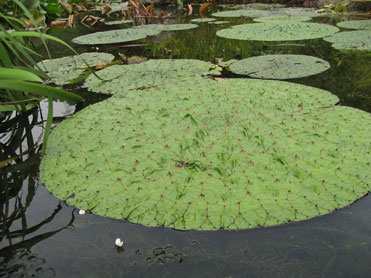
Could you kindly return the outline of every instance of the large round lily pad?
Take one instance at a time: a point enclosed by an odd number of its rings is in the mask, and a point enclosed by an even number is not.
[[[337,27],[329,25],[316,23],[294,22],[279,22],[275,21],[270,23],[243,24],[234,26],[231,28],[217,31],[217,36],[231,39],[246,40],[269,41],[282,41],[301,40],[319,38],[332,35],[340,30]]]
[[[352,29],[365,29],[370,30],[371,28],[371,20],[354,20],[350,21],[346,21],[340,22],[337,24],[338,27]]]
[[[266,14],[267,13],[262,10],[254,10],[243,9],[239,10],[235,10],[218,12],[212,14],[212,16],[217,17],[258,17],[262,16]]]
[[[186,59],[169,60],[167,59],[159,59],[155,60],[150,60],[143,63],[128,65],[119,65],[108,67],[96,73],[101,79],[91,74],[86,80],[83,87],[95,92],[113,95],[121,94],[125,94],[130,90],[138,88],[156,87],[163,86],[170,80],[171,82],[181,80],[184,82],[193,82],[193,78],[202,76],[203,75],[219,75],[221,69],[217,66],[208,62],[198,60]],[[103,79],[109,81],[104,81],[100,80]]]
[[[72,40],[74,43],[81,44],[93,45],[102,44],[121,43],[126,42],[133,41],[146,38],[147,36],[156,35],[161,32],[154,29],[148,28],[137,29],[135,28],[129,28],[127,29],[123,29],[107,31],[91,33],[86,35],[80,36]]]
[[[371,30],[361,30],[357,31],[351,31],[341,32],[325,38],[323,39],[329,42],[333,43],[333,47],[340,50],[362,50],[371,51]]]
[[[330,68],[329,63],[321,59],[315,57],[303,55],[267,55],[263,56],[252,57],[237,61],[233,63],[228,68],[233,72],[240,75],[245,75],[256,78],[273,79],[283,79],[300,78],[320,73]]]
[[[114,97],[85,109],[60,124],[52,133],[41,166],[41,178],[51,192],[71,205],[105,216],[121,219],[150,226],[164,226],[179,229],[240,229],[273,225],[306,219],[327,213],[350,204],[370,191],[370,114],[351,108],[332,106],[338,101],[337,97],[325,91],[306,86],[278,81],[236,79],[220,82],[195,78],[192,86],[185,86],[173,79],[164,86],[129,91],[124,97]]]
[[[114,55],[107,53],[94,52],[90,53],[83,53],[79,55],[71,56],[55,59],[44,60],[37,65],[46,72],[51,79],[52,82],[58,85],[62,85],[67,84],[72,80],[78,77],[84,73],[88,66],[92,67],[100,65],[108,64],[114,59]]]
[[[276,21],[283,22],[281,21],[290,22],[302,22],[311,20],[311,17],[307,16],[303,16],[287,15],[279,15],[277,16],[268,16],[256,18],[255,17],[254,21],[259,22],[269,22]]]

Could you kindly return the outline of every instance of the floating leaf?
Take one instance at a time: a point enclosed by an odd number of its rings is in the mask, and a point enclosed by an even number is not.
[[[207,22],[205,23],[211,22],[217,20],[213,18],[198,18],[196,19],[192,19],[191,22],[196,23],[203,23]]]
[[[320,73],[330,68],[329,63],[321,59],[315,57],[303,55],[266,55],[264,56],[251,57],[232,63],[229,67],[230,71],[240,75],[247,75],[254,78],[275,79],[283,79],[300,78]]]
[[[351,21],[345,21],[337,23],[337,26],[342,28],[355,29],[365,29],[370,30],[371,28],[371,20],[355,20]]]
[[[266,15],[267,13],[261,10],[248,10],[243,9],[239,10],[225,11],[213,13],[212,16],[219,17],[260,17]]]
[[[371,31],[369,30],[360,30],[358,31],[351,31],[341,32],[325,38],[323,39],[326,41],[333,43],[332,47],[333,47],[340,50],[359,50],[370,51],[371,49]]]
[[[92,75],[87,78],[83,86],[95,92],[113,95],[120,94],[125,94],[130,90],[137,88],[143,88],[155,86],[162,86],[170,80],[182,80],[184,77],[188,79],[195,77],[199,77],[203,75],[220,75],[220,68],[210,63],[198,60],[186,59],[169,60],[163,59],[158,59],[156,60],[150,60],[140,64],[124,65],[120,65],[112,66],[98,72],[99,77],[105,80],[110,80],[109,82],[103,81]]]
[[[213,24],[218,25],[230,23],[229,21],[210,21],[212,22],[208,22],[208,24]]]
[[[278,16],[268,16],[256,18],[255,17],[254,21],[259,22],[270,22],[274,21],[283,22],[281,21],[290,22],[302,22],[311,20],[311,17],[305,16],[286,15],[282,15]]]
[[[112,54],[96,52],[90,53],[84,53],[80,55],[70,56],[65,57],[56,59],[45,60],[37,64],[43,70],[51,77],[51,81],[57,85],[61,85],[68,84],[71,80],[75,79],[84,73],[88,66],[93,67],[100,65],[104,65],[109,63],[115,58]]]
[[[56,127],[50,138],[46,155],[41,163],[41,178],[49,190],[59,198],[74,206],[101,215],[121,219],[150,226],[164,226],[183,230],[192,229],[208,230],[223,229],[239,229],[267,226],[302,220],[325,214],[350,204],[370,191],[370,114],[351,108],[333,106],[339,99],[328,92],[311,87],[279,81],[244,79],[231,79],[220,82],[189,75],[190,68],[183,75],[178,70],[179,78],[171,77],[164,86],[142,88],[130,91],[86,108]]]
[[[113,25],[126,24],[131,23],[134,21],[132,20],[117,20],[115,21],[108,21],[104,23],[107,25]]]
[[[280,41],[301,40],[319,38],[332,35],[340,30],[338,28],[330,25],[314,23],[294,22],[267,22],[265,23],[245,24],[233,26],[232,28],[217,31],[216,35],[222,37],[231,39],[246,40],[269,41]]]
[[[129,28],[127,29],[123,29],[107,31],[91,33],[86,35],[80,36],[71,40],[75,43],[80,44],[95,45],[100,44],[121,43],[126,42],[133,41],[146,38],[148,36],[156,35],[161,32],[154,29],[148,28],[135,29],[133,28]]]

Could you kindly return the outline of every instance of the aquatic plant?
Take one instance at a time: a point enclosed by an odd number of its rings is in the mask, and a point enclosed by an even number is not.
[[[240,75],[246,75],[254,78],[275,79],[283,79],[300,78],[320,73],[330,68],[329,63],[321,59],[315,57],[303,55],[282,55],[268,55],[251,57],[234,62],[229,65],[229,70]]]
[[[74,206],[97,214],[152,226],[164,226],[179,229],[239,229],[273,225],[306,219],[327,213],[349,204],[370,191],[369,161],[370,139],[368,128],[371,118],[369,114],[355,109],[333,106],[339,99],[328,92],[310,87],[278,81],[266,81],[247,79],[233,79],[222,82],[191,76],[186,78],[171,76],[163,86],[151,86],[138,88],[88,107],[62,123],[54,131],[41,167],[41,178],[49,190],[59,198]]]
[[[146,38],[148,36],[158,35],[162,31],[172,31],[193,29],[199,26],[196,24],[150,24],[148,25],[136,26],[131,28],[115,30],[99,32],[92,33],[75,38],[71,41],[78,44],[86,44],[90,45],[105,44],[120,43],[124,42],[133,41]]]
[[[212,14],[212,16],[217,17],[259,17],[263,16],[267,13],[262,10],[254,10],[242,9],[240,10],[236,10],[217,12]]]
[[[279,21],[279,22],[283,21],[288,22],[286,21],[293,22],[302,22],[311,20],[311,17],[307,16],[303,16],[287,15],[279,15],[277,16],[268,16],[256,18],[255,17],[254,21],[259,22],[266,22]]]
[[[86,79],[83,87],[87,88],[92,91],[112,95],[124,95],[131,90],[138,88],[154,87],[162,86],[171,80],[192,80],[192,78],[200,77],[203,75],[219,75],[221,69],[217,66],[213,64],[199,60],[185,59],[170,60],[166,59],[156,59],[137,64],[112,66],[104,69],[98,72],[98,76],[104,80],[99,79],[97,76],[91,75]]]
[[[121,20],[109,21],[105,22],[106,25],[115,25],[124,24],[133,23],[133,20],[126,20],[125,19]]]
[[[371,29],[371,20],[354,20],[350,21],[345,21],[337,23],[337,26],[342,28],[353,29],[367,29],[367,30]]]
[[[297,22],[284,22],[275,21],[271,22],[237,25],[227,29],[223,29],[216,32],[217,36],[231,39],[246,40],[271,41],[279,41],[302,40],[320,38],[332,35],[340,30],[337,27],[324,24]]]
[[[94,52],[90,53],[83,53],[79,55],[63,57],[62,58],[54,59],[43,60],[37,64],[41,69],[47,73],[50,78],[50,81],[58,85],[63,85],[68,83],[82,75],[89,67],[95,67],[95,66],[108,64],[110,62],[114,59],[114,55],[107,53]]]
[[[351,31],[341,32],[328,37],[324,38],[324,40],[332,43],[332,47],[336,49],[343,50],[357,50],[370,51],[371,49],[371,31],[369,30],[358,30],[356,31]]]
[[[213,21],[217,21],[216,20],[215,18],[195,18],[197,19],[192,19],[191,22],[196,23],[206,23],[204,22],[208,23]]]

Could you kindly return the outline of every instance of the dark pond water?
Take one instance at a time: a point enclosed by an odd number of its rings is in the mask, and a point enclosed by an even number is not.
[[[5,168],[0,169],[1,206],[0,277],[371,277],[371,195],[366,196],[350,206],[339,210],[331,214],[298,223],[293,223],[275,227],[236,231],[179,231],[163,228],[151,228],[89,214],[79,215],[78,210],[64,204],[49,193],[38,179],[38,169],[40,161],[39,147],[31,148],[40,141],[46,109],[35,110],[25,117],[0,116],[1,161],[29,149],[29,153]],[[133,43],[99,46],[99,50],[116,54],[121,53],[129,57],[136,55],[151,58],[191,58],[214,62],[216,58],[228,59],[239,59],[262,54],[303,54],[318,57],[328,61],[332,65],[328,71],[314,76],[290,81],[325,89],[339,96],[342,105],[353,106],[371,113],[371,53],[343,53],[333,49],[330,44],[320,39],[304,41],[270,43],[229,40],[214,36],[216,31],[231,25],[252,21],[240,19],[228,19],[230,23],[222,26],[205,24],[194,30],[163,33],[150,39],[134,42],[147,45],[132,47],[121,47]],[[65,87],[79,93],[85,97],[85,103],[75,107],[62,103],[55,103],[55,123],[86,105],[102,100],[107,97],[85,92],[75,85]],[[79,26],[74,29],[61,29],[49,30],[50,34],[57,36],[68,42],[78,35],[94,31],[118,28],[100,25],[90,28]],[[55,57],[72,54],[67,50],[52,43],[51,48]],[[312,21],[335,24],[341,17],[318,17]],[[189,22],[190,16],[175,16],[167,20],[173,23]],[[96,51],[95,47],[74,46],[80,52]],[[124,242],[124,248],[115,247],[115,240],[119,236]],[[230,78],[234,76],[230,73],[223,73]]]

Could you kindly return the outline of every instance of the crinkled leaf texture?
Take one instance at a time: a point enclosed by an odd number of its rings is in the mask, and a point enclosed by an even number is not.
[[[320,38],[332,35],[340,30],[337,27],[329,25],[316,23],[275,21],[271,22],[236,25],[228,29],[223,29],[216,32],[217,36],[231,39],[265,41],[281,41],[302,40]]]
[[[231,79],[221,82],[190,75],[193,78],[170,78],[164,85],[126,91],[100,103],[87,107],[56,127],[50,138],[46,154],[41,163],[41,178],[51,192],[69,204],[96,214],[151,226],[163,226],[183,230],[196,229],[200,230],[241,229],[273,225],[306,219],[327,213],[350,204],[370,191],[370,114],[351,108],[333,106],[339,99],[325,90],[279,81],[244,79]]]
[[[311,20],[311,17],[307,16],[286,15],[278,15],[276,16],[268,16],[256,18],[255,17],[254,21],[259,22],[271,22],[276,21],[281,22],[285,21],[286,22],[300,22],[307,21]]]
[[[87,68],[110,63],[114,58],[113,54],[97,52],[93,52],[91,53],[83,53],[79,55],[63,57],[63,58],[45,60],[38,63],[38,66],[46,72],[50,77],[52,82],[58,85],[62,85],[67,84],[72,80],[82,75]]]
[[[354,50],[371,51],[371,30],[360,30],[356,31],[351,31],[341,32],[325,38],[323,39],[325,40],[332,43],[332,47],[339,50]]]
[[[240,75],[246,75],[254,78],[273,79],[288,79],[305,77],[323,72],[330,68],[330,64],[322,59],[315,57],[303,55],[281,55],[269,55],[252,57],[237,61],[233,63],[229,66],[230,71]]]
[[[262,10],[252,10],[242,9],[240,10],[236,10],[217,12],[212,14],[212,16],[217,17],[260,17],[267,14],[268,13]]]

